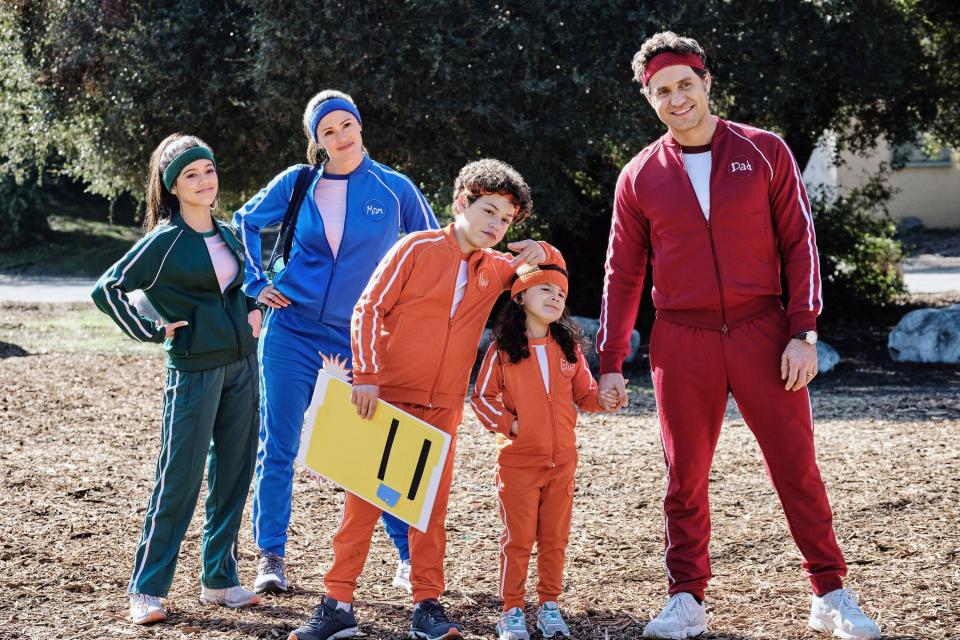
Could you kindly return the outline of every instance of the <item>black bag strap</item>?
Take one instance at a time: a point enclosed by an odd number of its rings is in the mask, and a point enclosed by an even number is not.
[[[278,241],[282,241],[284,265],[288,262],[292,244],[293,237],[301,206],[305,198],[307,189],[320,167],[308,165],[304,165],[300,167],[279,234]]]

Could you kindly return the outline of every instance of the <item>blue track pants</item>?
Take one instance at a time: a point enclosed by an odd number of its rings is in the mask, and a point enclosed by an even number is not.
[[[254,539],[259,549],[284,556],[291,505],[293,466],[299,447],[304,414],[311,400],[318,372],[323,367],[320,353],[351,358],[349,327],[328,325],[291,307],[267,311],[259,345],[261,416],[259,442],[254,482],[253,523]],[[409,560],[407,524],[385,513],[383,519],[386,530],[397,549],[401,560]]]

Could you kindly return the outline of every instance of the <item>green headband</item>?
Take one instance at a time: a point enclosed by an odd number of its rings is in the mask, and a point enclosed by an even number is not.
[[[177,154],[164,171],[162,177],[164,183],[168,191],[171,190],[183,168],[194,161],[201,159],[208,159],[216,165],[213,153],[210,149],[204,146],[195,146]]]

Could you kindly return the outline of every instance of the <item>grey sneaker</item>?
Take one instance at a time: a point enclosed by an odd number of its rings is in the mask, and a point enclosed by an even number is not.
[[[816,631],[831,633],[835,636],[844,640],[878,640],[881,636],[880,630],[877,624],[862,611],[852,590],[844,588],[835,590],[820,597],[813,595],[812,599],[809,626]]]
[[[557,603],[548,601],[538,608],[537,627],[541,632],[545,638],[552,638],[558,633],[566,637],[570,637],[570,632],[561,614]]]
[[[656,617],[646,624],[643,630],[643,637],[679,640],[696,637],[706,632],[707,622],[704,604],[698,603],[690,593],[682,592],[670,597],[667,604]]]
[[[288,591],[289,585],[285,575],[285,563],[283,557],[266,551],[261,551],[261,557],[258,569],[258,573],[254,585],[254,593],[269,593],[273,594],[282,593]]]
[[[256,594],[246,590],[241,586],[236,586],[220,589],[212,589],[205,586],[201,585],[201,594],[199,598],[202,604],[217,605],[229,608],[243,608],[259,604],[261,600],[260,596]]]
[[[134,593],[129,595],[130,619],[134,624],[143,625],[151,624],[164,621],[166,618],[166,613],[161,604],[159,598],[154,596],[145,594]]]
[[[523,610],[518,607],[515,607],[500,614],[496,629],[498,634],[498,640],[529,640],[530,636],[527,628]]]

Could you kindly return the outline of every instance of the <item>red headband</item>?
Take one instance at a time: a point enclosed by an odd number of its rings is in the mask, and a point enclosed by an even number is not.
[[[656,55],[648,62],[644,69],[642,81],[645,88],[648,84],[652,76],[660,70],[668,66],[681,65],[686,65],[698,70],[704,70],[705,68],[702,60],[698,55],[691,53],[664,52]]]

